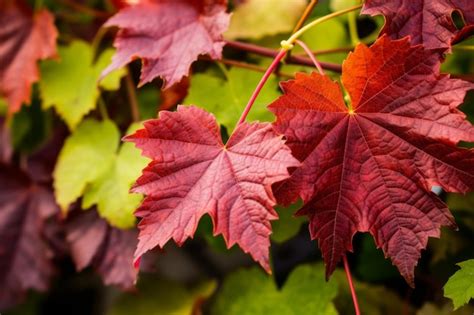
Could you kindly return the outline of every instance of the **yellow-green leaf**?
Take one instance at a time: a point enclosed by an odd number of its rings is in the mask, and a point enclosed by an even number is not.
[[[457,264],[461,269],[457,271],[454,275],[450,277],[444,288],[444,292],[445,296],[449,298],[453,301],[454,307],[456,309],[469,302],[474,296],[474,258]]]
[[[47,108],[54,107],[56,111],[68,125],[71,130],[74,130],[88,112],[95,108],[100,94],[100,88],[107,90],[115,90],[119,88],[121,78],[125,73],[124,69],[117,70],[110,74],[99,83],[98,80],[102,71],[110,62],[113,53],[113,49],[108,49],[102,53],[94,64],[94,54],[92,46],[82,41],[75,41],[68,46],[59,47],[58,52],[60,57],[59,60],[52,60],[44,61],[41,65],[41,79],[39,84],[40,92],[43,102],[43,108]]]

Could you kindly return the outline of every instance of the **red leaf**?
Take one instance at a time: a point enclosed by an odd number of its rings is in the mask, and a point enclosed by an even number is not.
[[[50,279],[53,273],[53,267],[51,261],[53,254],[46,241],[43,232],[46,220],[58,211],[52,191],[40,185],[33,183],[27,175],[21,171],[0,162],[0,290],[0,310],[11,307],[24,297],[29,289],[44,291],[48,288]]]
[[[56,45],[57,31],[54,25],[54,20],[52,15],[46,10],[41,10],[35,13],[23,6],[21,1],[12,1],[9,0],[0,2],[0,91],[0,95],[5,96],[9,106],[9,112],[14,113],[18,111],[23,103],[30,103],[31,85],[39,79],[38,61],[56,56]]]
[[[275,128],[286,136],[293,153],[302,163],[283,184],[276,188],[277,199],[289,204],[300,196],[306,204],[300,212],[309,215],[312,238],[317,238],[327,265],[327,276],[331,274],[347,249],[352,251],[351,238],[358,231],[372,233],[377,243],[392,260],[409,284],[413,285],[414,267],[430,236],[439,236],[439,228],[443,225],[454,226],[453,218],[444,204],[431,190],[433,185],[442,186],[446,191],[465,192],[474,187],[474,151],[455,147],[459,140],[474,141],[474,128],[456,107],[463,101],[466,91],[473,88],[473,84],[438,74],[439,58],[420,46],[410,47],[408,39],[393,41],[383,36],[371,48],[360,44],[343,64],[342,81],[352,100],[353,112],[347,108],[338,84],[319,74],[297,74],[296,80],[283,83],[284,95],[269,106],[277,117]]]
[[[206,212],[213,220],[215,234],[222,234],[229,248],[236,243],[270,272],[269,253],[271,227],[270,222],[278,217],[272,207],[275,203],[271,185],[288,177],[288,168],[299,164],[292,156],[281,137],[274,132],[270,124],[258,123],[239,125],[225,146],[222,141],[219,127],[212,115],[196,107],[179,106],[177,112],[160,112],[159,119],[151,120],[145,123],[145,128],[126,138],[142,150],[144,155],[153,159],[135,185],[132,191],[146,194],[147,196],[140,208],[136,211],[136,215],[143,218],[139,225],[140,232],[138,248],[135,253],[136,258],[156,246],[162,247],[172,238],[180,245],[194,234],[199,220]]]
[[[104,220],[99,217],[95,211],[89,211],[81,212],[70,220],[67,225],[67,240],[70,246],[72,256],[78,271],[82,270],[91,265],[101,276],[106,285],[116,285],[124,289],[130,289],[134,286],[137,276],[138,271],[133,265],[133,252],[137,244],[137,232],[134,230],[122,230],[112,227]]]
[[[144,84],[159,76],[163,78],[164,82],[163,88],[169,87],[188,74],[191,64],[202,54],[208,54],[214,59],[220,59],[224,43],[222,34],[228,27],[230,16],[226,12],[226,1],[218,0],[154,0],[128,7],[123,9],[106,23],[106,26],[118,26],[120,30],[117,35],[114,45],[118,50],[108,68],[104,70],[102,77],[118,68],[122,67],[138,57],[142,59],[142,70],[140,84]]]
[[[422,44],[429,49],[450,49],[452,40],[461,32],[457,30],[451,16],[454,10],[462,14],[467,28],[474,26],[474,1],[470,0],[439,0],[435,1],[427,0],[394,0],[390,1],[382,0],[366,0],[362,13],[373,15],[378,15],[382,14],[386,17],[386,22],[382,32],[388,34],[391,38],[396,39],[411,35],[412,44]]]

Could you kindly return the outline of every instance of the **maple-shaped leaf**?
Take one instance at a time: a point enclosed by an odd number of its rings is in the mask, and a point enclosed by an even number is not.
[[[0,163],[0,302],[0,310],[11,307],[24,297],[29,289],[44,291],[48,288],[50,279],[53,273],[53,267],[51,262],[52,252],[47,243],[43,234],[43,229],[48,218],[58,211],[52,191],[46,187],[34,183],[28,175],[20,170],[10,165]]]
[[[296,79],[282,84],[284,95],[269,106],[276,115],[275,129],[286,136],[293,153],[302,163],[283,184],[277,185],[275,195],[284,203],[291,203],[300,196],[305,203],[300,213],[309,215],[312,238],[318,239],[327,267],[327,275],[331,274],[346,250],[352,250],[351,240],[356,231],[369,232],[374,236],[376,243],[399,269],[409,284],[413,285],[414,267],[430,236],[438,237],[441,225],[455,226],[453,219],[446,206],[430,189],[436,184],[447,191],[466,192],[474,187],[474,151],[455,147],[459,140],[474,141],[474,128],[456,107],[463,101],[466,91],[473,88],[473,84],[438,74],[439,58],[420,46],[410,46],[408,38],[393,41],[384,35],[370,47],[359,45],[343,64],[342,82],[351,99],[351,107],[346,107],[340,87],[327,77],[317,74],[297,74]]]
[[[191,106],[179,106],[177,112],[160,112],[159,119],[150,120],[145,123],[145,128],[126,138],[142,150],[142,154],[153,159],[135,185],[133,191],[145,194],[146,198],[135,214],[139,217],[143,218],[139,225],[140,232],[138,245],[135,255],[136,259],[149,250],[157,246],[163,247],[171,238],[181,245],[188,237],[192,237],[197,227],[199,219],[207,212],[213,220],[215,234],[222,234],[229,248],[236,243],[269,271],[269,252],[271,228],[270,221],[276,219],[277,215],[273,208],[275,201],[271,189],[271,185],[288,177],[288,167],[300,165],[291,155],[282,138],[274,132],[271,125],[266,123],[240,124],[225,145],[222,141],[219,126],[213,116],[201,109]]]
[[[453,11],[457,11],[461,14],[465,23],[465,29],[470,29],[474,27],[474,1],[470,0],[395,0],[391,1],[381,0],[366,0],[362,12],[373,16],[383,14],[386,20],[382,33],[388,34],[392,39],[398,39],[407,36],[411,36],[412,44],[422,44],[429,49],[450,49],[452,40],[464,30],[458,30],[452,18]]]
[[[91,119],[86,119],[66,141],[61,150],[54,172],[54,187],[57,200],[63,212],[67,212],[71,204],[83,195],[82,208],[87,209],[96,204],[101,217],[105,218],[112,225],[119,228],[128,228],[135,225],[136,221],[133,212],[142,200],[141,196],[129,193],[129,189],[148,162],[131,143],[125,143],[119,147],[120,134],[117,126],[111,120],[98,121]],[[133,124],[129,129],[129,134],[139,128],[139,124]]]
[[[137,238],[138,234],[136,230],[123,230],[112,227],[104,220],[99,217],[95,211],[91,210],[87,211],[81,211],[70,218],[66,228],[66,236],[76,268],[79,271],[91,265],[101,277],[106,285],[116,285],[123,289],[131,289],[135,283],[138,271],[133,265],[133,253],[137,244]]]
[[[91,45],[82,41],[74,41],[67,46],[59,46],[59,52],[60,60],[54,60],[43,62],[41,66],[41,73],[42,77],[39,83],[39,90],[43,101],[42,106],[45,109],[53,107],[66,123],[71,130],[75,130],[85,115],[95,108],[100,95],[101,90],[113,91],[120,89],[120,80],[127,73],[122,69],[116,70],[109,74],[98,84],[97,82],[102,71],[110,61],[114,52],[113,49],[105,49],[94,61],[94,49]]]
[[[0,95],[5,97],[9,106],[9,112],[14,113],[18,111],[23,103],[30,103],[31,85],[39,79],[39,73],[37,63],[40,60],[50,58],[56,56],[56,45],[57,31],[54,25],[54,20],[52,15],[46,10],[40,10],[34,13],[20,1],[4,0],[0,2],[0,79]]]
[[[163,87],[166,88],[180,81],[182,77],[187,75],[191,64],[202,54],[207,54],[214,59],[220,59],[224,42],[221,34],[228,28],[230,16],[226,12],[226,1],[222,0],[150,0],[123,9],[106,22],[105,26],[116,26],[120,29],[114,42],[117,52],[114,56],[111,64],[104,70],[103,76],[115,69],[122,67],[137,58],[142,58],[142,71],[140,81],[141,86],[159,76],[165,81]]]

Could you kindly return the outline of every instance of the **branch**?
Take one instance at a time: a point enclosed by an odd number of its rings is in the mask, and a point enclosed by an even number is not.
[[[300,29],[303,25],[310,15],[315,6],[317,5],[318,1],[319,0],[311,0],[311,1],[308,5],[303,13],[303,14],[298,21],[292,33],[294,33]]]
[[[131,73],[130,69],[131,68],[127,67],[127,73],[125,77],[126,88],[127,92],[128,101],[133,122],[139,122],[140,120],[139,106],[138,104],[136,92],[135,87]]]
[[[253,64],[250,63],[223,58],[219,60],[215,60],[207,56],[200,56],[199,59],[201,60],[213,62],[218,62],[223,64],[254,71],[264,73],[266,72],[267,68],[263,67]],[[294,75],[287,73],[278,72],[276,75],[282,77],[288,78],[292,78],[295,76]]]
[[[96,10],[92,8],[83,5],[72,0],[60,0],[59,2],[75,10],[94,17],[98,19],[106,19],[110,17],[112,15],[108,13],[108,12]]]
[[[262,56],[266,57],[275,58],[279,53],[280,51],[252,44],[235,41],[227,41],[225,45],[234,49],[248,52],[256,54]],[[290,56],[286,62],[290,64],[295,64],[314,67],[313,62],[308,58],[296,56]],[[337,64],[324,62],[320,62],[320,64],[323,69],[339,73],[343,72],[342,71],[342,67]]]

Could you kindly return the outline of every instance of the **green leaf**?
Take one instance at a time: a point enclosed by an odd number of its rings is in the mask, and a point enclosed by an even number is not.
[[[194,306],[198,300],[209,297],[214,291],[216,287],[216,283],[211,281],[203,283],[195,288],[188,289],[174,282],[155,278],[148,275],[140,278],[137,292],[122,294],[107,313],[107,315],[127,315],[131,314],[138,315],[163,315],[167,314],[178,315],[187,315],[191,314]]]
[[[245,38],[258,39],[265,36],[288,32],[291,32],[305,8],[307,4],[305,0],[280,1],[270,0],[246,0],[243,4],[239,5],[233,13],[228,31],[224,35],[227,39]]]
[[[353,279],[356,292],[360,308],[363,312],[363,314],[378,315],[389,315],[412,314],[411,306],[404,302],[397,293],[393,292],[383,285],[375,285],[362,282]],[[350,289],[347,283],[346,273],[340,269],[337,269],[331,277],[330,282],[335,282],[339,284],[339,292],[335,302],[340,314],[354,314],[354,308]]]
[[[445,304],[440,307],[432,303],[425,303],[422,308],[417,311],[416,315],[470,315],[474,314],[474,307],[464,307],[461,309],[454,311],[452,305],[448,304]]]
[[[121,147],[117,155],[114,156],[108,169],[95,181],[90,186],[84,194],[82,205],[85,209],[97,204],[99,214],[104,218],[112,225],[121,228],[128,228],[133,226],[135,222],[135,218],[133,213],[140,203],[142,199],[142,195],[138,194],[133,194],[129,192],[131,186],[141,173],[142,169],[148,164],[148,160],[140,155],[140,151],[136,149],[132,143],[124,143]],[[140,128],[142,124],[133,124],[126,133],[129,134]]]
[[[54,172],[54,186],[56,199],[63,211],[66,211],[71,203],[84,194],[86,187],[99,179],[109,169],[113,162],[119,143],[119,130],[112,121],[106,120],[101,122],[90,119],[84,121],[66,141],[60,153]]]
[[[141,156],[139,151],[130,143],[125,143],[119,148],[120,132],[112,121],[107,120],[100,122],[93,120],[85,120],[67,140],[60,154],[54,174],[54,185],[57,200],[63,211],[67,211],[68,206],[78,198],[83,195],[82,206],[85,210],[96,204],[100,216],[106,219],[110,224],[119,228],[130,228],[135,222],[134,211],[142,200],[142,195],[129,193],[130,188],[143,169],[147,164],[147,159]],[[140,124],[134,124],[129,129],[128,134],[141,127]]]
[[[324,280],[324,268],[322,264],[316,265],[303,265],[298,267],[293,271],[284,285],[282,290],[278,290],[272,278],[258,268],[238,271],[228,276],[216,297],[215,303],[211,306],[211,314],[216,315],[224,314],[229,315],[256,315],[277,314],[282,315],[317,314],[337,314],[331,301],[337,295],[337,286],[335,282],[329,283]]]
[[[311,50],[323,50],[334,49],[344,47],[350,47],[351,45],[350,39],[343,23],[338,19],[331,19],[315,26],[308,30],[302,35],[301,40],[305,42]],[[317,55],[318,60],[322,61],[340,63],[347,57],[347,52],[343,52],[341,53],[336,53],[320,55]],[[304,52],[299,46],[295,46],[295,53]],[[320,35],[324,33],[324,36]]]
[[[215,115],[219,123],[227,127],[230,135],[256,86],[262,77],[261,73],[235,67],[228,70],[222,68],[225,73],[225,78],[220,77],[216,74],[210,71],[193,75],[191,79],[191,86],[188,95],[184,101],[185,104],[196,105],[207,110]],[[275,76],[271,76],[259,95],[248,116],[247,121],[259,120],[262,121],[273,121],[273,115],[267,110],[266,106],[280,95],[278,87],[278,81]]]
[[[457,271],[454,275],[450,277],[444,288],[444,296],[450,298],[453,302],[455,310],[456,309],[465,304],[468,303],[471,298],[474,298],[474,258],[457,264],[461,269]]]
[[[279,219],[272,222],[272,229],[271,240],[278,243],[282,243],[297,235],[303,223],[307,222],[307,218],[303,216],[294,216],[295,212],[303,206],[301,201],[294,204],[287,207],[277,206],[275,209],[279,215]]]
[[[100,94],[100,88],[107,90],[117,90],[120,86],[120,78],[125,75],[125,69],[116,70],[99,83],[98,82],[102,70],[110,63],[114,51],[110,49],[105,50],[94,64],[94,53],[92,47],[87,43],[80,41],[75,41],[71,45],[59,47],[58,51],[60,58],[58,61],[50,60],[42,62],[41,67],[41,79],[39,84],[40,92],[43,102],[43,108],[47,108],[54,107],[57,112],[65,121],[71,130],[75,129],[85,115],[95,107]]]

